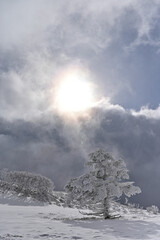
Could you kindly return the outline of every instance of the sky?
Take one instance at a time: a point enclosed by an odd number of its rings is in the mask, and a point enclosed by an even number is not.
[[[14,0],[0,0],[0,169],[19,170],[35,172],[50,178],[54,181],[57,190],[61,190],[69,179],[83,174],[86,170],[85,163],[90,152],[103,148],[117,157],[123,158],[127,165],[131,179],[142,189],[142,194],[132,199],[144,206],[148,206],[154,204],[160,207],[159,199],[160,195],[159,185],[160,179],[160,101],[159,97],[160,87],[160,29],[159,25],[160,1],[156,0],[90,0],[86,1],[80,0],[33,0]],[[92,86],[96,103],[88,109],[78,114],[60,112],[55,105],[55,98],[59,84],[69,72],[73,72],[77,68],[82,79],[86,78]],[[81,101],[84,97],[84,91],[79,89]]]

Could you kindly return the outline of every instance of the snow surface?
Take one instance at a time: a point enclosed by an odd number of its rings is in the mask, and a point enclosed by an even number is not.
[[[158,240],[160,239],[160,215],[151,214],[144,210],[132,208],[120,205],[117,211],[124,216],[118,219],[106,220],[98,218],[94,219],[90,216],[86,216],[80,213],[78,209],[66,208],[52,204],[53,205],[37,206],[29,205],[21,206],[5,204],[0,204],[0,240],[17,240],[21,239],[26,240],[37,239],[41,240],[61,239],[80,239],[87,240],[91,239],[104,240],[115,240],[138,239],[143,240],[147,239]]]

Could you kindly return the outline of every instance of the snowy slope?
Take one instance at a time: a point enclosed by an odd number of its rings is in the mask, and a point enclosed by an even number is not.
[[[123,213],[123,217],[119,219],[110,220],[96,219],[90,219],[88,216],[88,219],[83,215],[76,209],[66,208],[54,205],[38,206],[17,206],[0,204],[0,239],[7,240],[13,240],[23,239],[27,240],[36,239],[42,240],[61,239],[81,239],[86,240],[90,239],[107,240],[113,240],[118,239],[122,240],[129,239],[138,239],[142,240],[146,239],[159,240],[160,238],[160,215],[149,214],[144,210],[140,210],[132,209],[119,205],[119,212]]]

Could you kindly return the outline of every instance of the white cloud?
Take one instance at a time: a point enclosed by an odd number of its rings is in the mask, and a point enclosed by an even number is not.
[[[130,48],[134,48],[140,45],[149,45],[157,47],[159,47],[160,45],[159,39],[157,38],[153,35],[153,31],[159,31],[157,30],[156,29],[157,25],[159,25],[159,17],[160,5],[160,1],[158,0],[147,1],[149,0],[145,1],[133,1],[132,6],[135,11],[137,14],[138,19],[136,27],[137,29],[137,38],[131,43]]]
[[[1,68],[0,73],[1,81],[0,89],[1,95],[0,100],[1,104],[0,115],[6,118],[30,118],[33,116],[38,116],[47,111],[48,107],[48,92],[55,75],[56,71],[65,66],[76,62],[84,65],[89,68],[93,58],[112,44],[115,39],[119,37],[119,32],[123,26],[118,25],[124,13],[129,9],[133,9],[136,16],[135,26],[137,33],[137,37],[132,45],[143,44],[143,40],[146,36],[152,44],[151,32],[158,18],[158,13],[159,1],[154,1],[140,2],[137,0],[132,1],[130,0],[117,1],[91,0],[87,1],[75,0],[66,0],[68,1],[57,0],[53,1],[49,0],[44,1],[40,0],[31,1],[19,0],[13,1],[1,1],[0,6],[0,54],[7,59],[5,63],[1,59]],[[125,87],[125,83],[118,77],[119,84],[112,83],[112,79],[108,80],[111,86],[109,89],[114,88],[113,93],[120,85]],[[112,105],[112,108],[123,109],[119,106]],[[82,53],[87,55],[82,58]],[[14,60],[12,64],[11,55]],[[20,68],[17,64],[21,64]]]
[[[123,107],[118,104],[113,104],[111,103],[109,98],[102,98],[98,103],[97,101],[96,108],[97,108],[107,111],[111,110],[125,113],[126,111]]]
[[[132,115],[137,117],[141,116],[145,116],[146,118],[153,119],[160,119],[160,106],[159,106],[155,109],[149,109],[148,106],[143,106],[140,110],[140,111],[131,110]]]

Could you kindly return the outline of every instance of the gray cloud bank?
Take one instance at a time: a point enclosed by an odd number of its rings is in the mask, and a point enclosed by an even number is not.
[[[160,169],[160,130],[159,119],[149,118],[144,115],[135,116],[130,112],[128,112],[117,106],[109,109],[99,108],[93,110],[89,119],[81,118],[76,124],[68,123],[56,116],[51,116],[56,120],[54,124],[50,121],[42,120],[35,122],[27,122],[23,120],[12,122],[8,122],[1,119],[0,124],[0,168],[5,168],[38,172],[53,179],[57,189],[62,189],[68,179],[81,174],[85,171],[84,165],[88,153],[100,147],[101,147],[114,154],[115,156],[124,158],[130,171],[131,179],[135,181],[142,189],[142,194],[135,199],[143,205],[149,205],[154,204],[159,205],[159,199],[160,195],[159,186],[160,177],[159,173]]]

